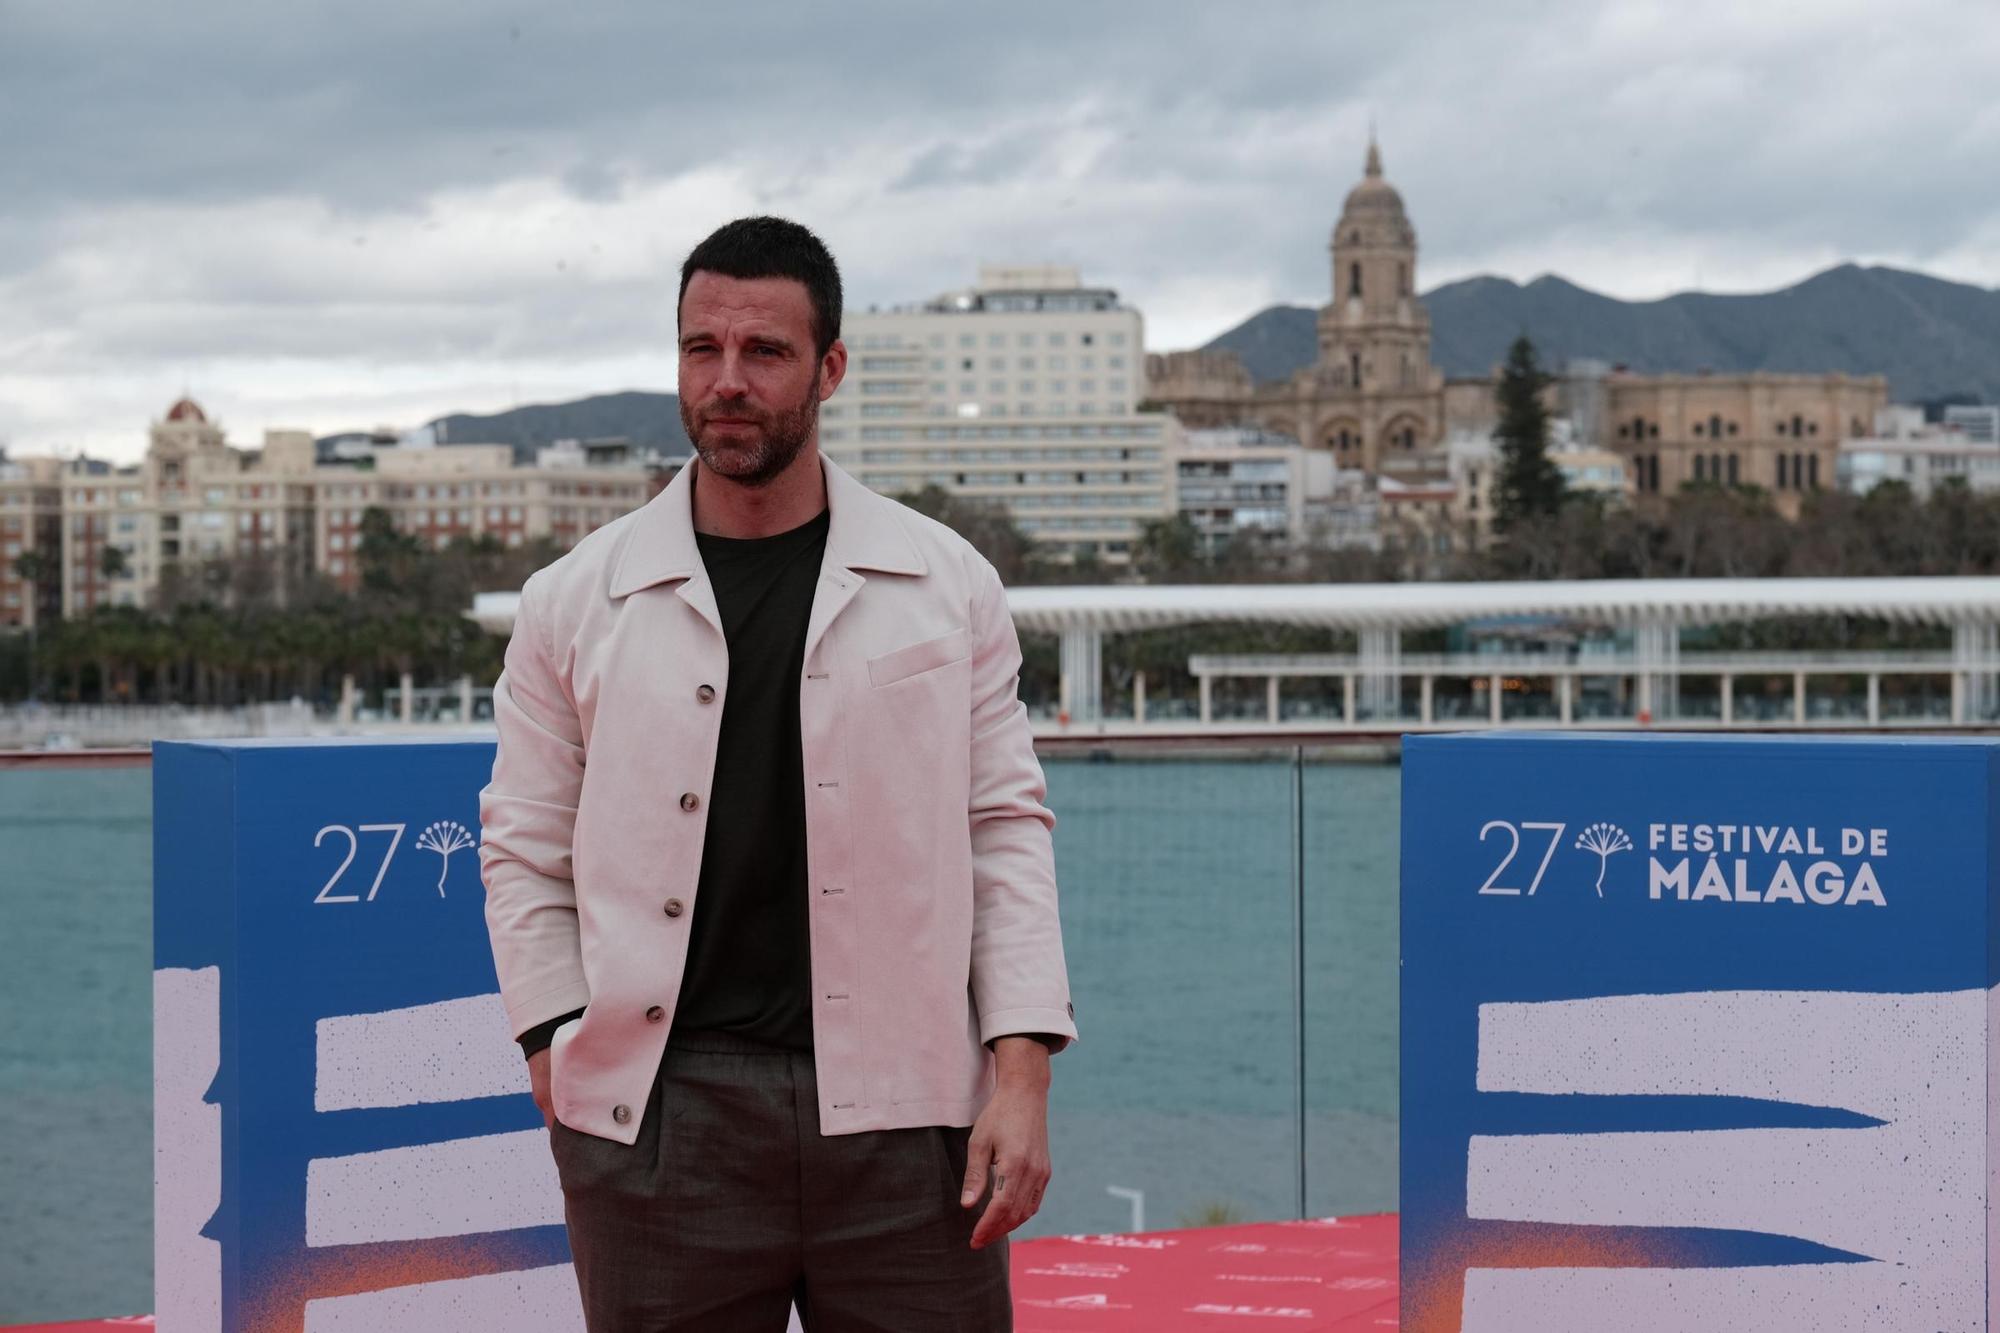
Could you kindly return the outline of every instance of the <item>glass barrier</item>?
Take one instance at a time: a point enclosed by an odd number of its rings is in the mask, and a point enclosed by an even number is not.
[[[1206,1223],[1390,1210],[1396,1206],[1397,769],[1371,752],[1277,746],[1100,742],[1046,749],[1065,934],[1081,1043],[1058,1059],[1051,1109],[1056,1175],[1040,1214],[1020,1235],[1160,1229]],[[0,1324],[143,1311],[151,1305],[151,770],[143,758],[118,766],[80,766],[68,759],[0,765],[0,926],[16,955],[0,981],[0,1207]]]
[[[8,963],[0,969],[0,1234],[0,1324],[145,1312],[152,1309],[151,932],[151,765],[139,759],[114,766],[81,766],[66,760],[0,768],[0,939],[7,941]]]
[[[1306,1097],[1305,1212],[1312,1217],[1395,1211],[1398,1197],[1400,768],[1375,751],[1333,747],[1305,751],[1302,766]]]
[[[1295,1216],[1298,1151],[1294,1057],[1294,748],[1259,750],[1133,746],[1046,755],[1068,965],[1081,1042],[1056,1060],[1051,1120],[1055,1175],[1041,1212],[1020,1235],[1116,1231]]]

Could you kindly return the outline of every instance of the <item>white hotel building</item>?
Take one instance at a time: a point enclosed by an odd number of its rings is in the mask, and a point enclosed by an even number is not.
[[[911,307],[846,313],[842,335],[850,354],[847,380],[822,409],[821,444],[827,453],[866,484],[891,496],[935,485],[955,495],[999,501],[1032,539],[1076,553],[1091,549],[1108,562],[1124,561],[1143,524],[1174,513],[1173,463],[1181,429],[1170,416],[1137,411],[1144,384],[1143,319],[1108,289],[1085,287],[1072,267],[984,267],[977,287]]]

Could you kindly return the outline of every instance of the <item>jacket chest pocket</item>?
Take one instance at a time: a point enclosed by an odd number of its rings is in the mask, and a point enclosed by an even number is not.
[[[970,656],[970,638],[967,629],[960,628],[935,638],[918,642],[869,659],[866,663],[870,686],[880,688],[965,660]]]

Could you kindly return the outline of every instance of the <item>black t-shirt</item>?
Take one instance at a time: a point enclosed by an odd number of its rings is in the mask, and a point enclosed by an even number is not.
[[[829,527],[826,511],[792,531],[763,538],[737,540],[697,533],[698,547],[714,591],[728,649],[728,673],[687,959],[674,1023],[676,1029],[725,1031],[802,1052],[813,1047],[803,764],[799,707],[806,634]],[[518,1039],[526,1055],[547,1047],[556,1027],[583,1012],[578,1010],[532,1028]],[[656,793],[664,806],[678,798],[675,792]],[[684,817],[675,809],[662,818]]]
[[[801,746],[800,693],[807,630],[829,527],[829,514],[790,531],[764,538],[738,540],[697,533],[698,546],[714,592],[728,647],[729,669],[687,960],[674,1022],[677,1029],[723,1031],[799,1051],[813,1049],[804,782]]]

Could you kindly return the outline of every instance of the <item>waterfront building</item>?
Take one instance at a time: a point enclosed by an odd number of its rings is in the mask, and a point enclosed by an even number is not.
[[[267,571],[280,602],[314,570],[349,590],[359,584],[357,550],[363,513],[372,506],[388,512],[396,528],[440,549],[456,538],[489,536],[510,547],[545,538],[562,548],[649,499],[679,465],[675,460],[636,459],[622,443],[561,441],[523,465],[510,445],[412,446],[377,442],[330,463],[320,462],[314,437],[301,430],[271,430],[257,449],[236,447],[193,399],[182,398],[150,427],[146,456],[133,465],[42,457],[0,462],[0,625],[26,626],[53,615],[84,615],[100,607],[151,605],[172,573],[205,563],[248,558]],[[15,568],[15,557],[29,548],[50,552],[60,565],[58,577],[32,589]]]
[[[62,477],[62,615],[71,617],[104,606],[148,605],[171,568],[247,555],[267,557],[280,598],[310,570],[308,547],[312,510],[313,439],[303,431],[266,431],[262,449],[244,450],[227,445],[223,432],[192,399],[182,398],[150,427],[148,449],[142,462],[120,468],[70,466]]]
[[[1301,449],[1293,439],[1252,429],[1190,430],[1174,458],[1176,510],[1195,528],[1203,553],[1213,556],[1239,540],[1277,548],[1301,539],[1306,532],[1305,513],[1309,499],[1332,497],[1335,471],[1331,455]]]
[[[546,538],[565,551],[588,533],[646,502],[659,488],[655,469],[601,449],[596,463],[581,442],[564,441],[539,450],[532,464],[518,464],[512,446],[483,444],[378,449],[367,468],[320,467],[316,472],[318,503],[314,536],[314,564],[344,588],[358,587],[360,572],[358,553],[363,515],[372,507],[389,513],[397,530],[415,536],[427,546],[442,550],[454,540],[489,537],[510,548]]]
[[[1327,495],[1309,495],[1304,508],[1304,527],[1309,543],[1322,549],[1380,551],[1382,547],[1382,502],[1373,477],[1357,469],[1336,469]]]
[[[1944,409],[1943,424],[1962,433],[1970,442],[1980,445],[2000,447],[2000,405],[1951,405]]]
[[[1871,436],[1842,441],[1837,467],[1840,488],[1860,496],[1891,480],[1906,485],[1917,499],[1928,499],[1941,485],[1961,485],[1980,493],[2000,489],[2000,440],[1984,440],[1952,423],[1949,417],[1944,425],[1926,424],[1920,408],[1897,406],[1877,414],[1875,431]]]
[[[59,572],[62,548],[62,491],[63,461],[52,457],[34,457],[10,460],[0,451],[0,627],[30,627],[60,617],[62,584],[59,576],[30,581],[15,564],[24,555],[33,552],[50,566],[52,575]]]
[[[1178,445],[1179,425],[1161,413],[1140,412],[1142,316],[1108,289],[1085,286],[1074,268],[983,266],[976,286],[912,306],[847,313],[842,334],[850,354],[847,379],[822,409],[821,443],[827,454],[871,487],[891,496],[936,485],[950,494],[999,502],[1030,537],[1046,547],[1121,563],[1145,523],[1173,513],[1172,456]]]

